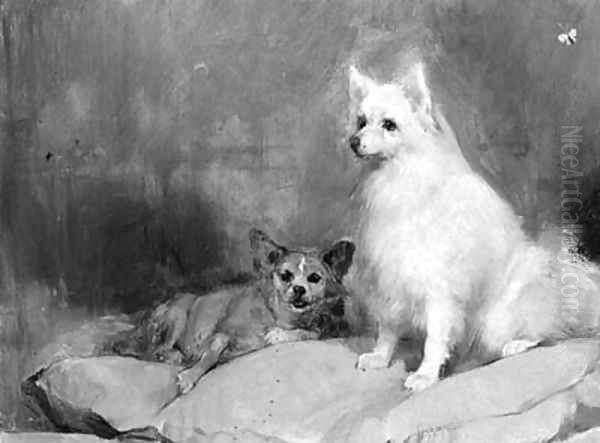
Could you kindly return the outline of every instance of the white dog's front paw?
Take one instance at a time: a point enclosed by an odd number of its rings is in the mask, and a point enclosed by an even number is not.
[[[414,392],[419,392],[431,386],[437,382],[440,378],[433,375],[414,372],[408,376],[404,384],[406,388]]]
[[[267,332],[264,337],[267,344],[272,345],[283,343],[290,341],[289,334],[290,332],[278,327],[274,327]]]
[[[502,349],[502,356],[503,358],[518,354],[526,351],[538,345],[540,341],[522,340],[513,340],[504,345]]]
[[[387,368],[389,363],[388,359],[383,355],[379,353],[373,352],[371,353],[366,353],[360,355],[356,364],[356,368],[364,371],[372,369],[380,369]]]

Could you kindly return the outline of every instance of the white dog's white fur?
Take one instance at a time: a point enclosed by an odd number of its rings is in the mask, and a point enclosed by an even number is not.
[[[375,158],[379,165],[364,182],[358,195],[361,200],[353,285],[378,322],[378,338],[374,351],[360,356],[357,365],[363,370],[388,366],[399,337],[407,330],[419,330],[425,333],[424,357],[417,371],[404,382],[409,389],[422,390],[438,380],[440,369],[456,345],[477,341],[479,348],[499,356],[506,356],[526,350],[543,341],[575,336],[588,336],[598,332],[600,305],[600,270],[579,256],[544,247],[527,239],[513,210],[468,164],[462,154],[454,133],[445,119],[432,105],[423,64],[417,63],[396,83],[379,84],[352,67],[350,71],[350,93],[359,110],[357,131],[351,138],[352,148],[360,158]],[[561,292],[567,285],[572,289]]]

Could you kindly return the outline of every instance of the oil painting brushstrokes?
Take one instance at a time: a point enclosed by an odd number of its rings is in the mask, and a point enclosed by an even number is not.
[[[600,60],[600,5],[596,1],[508,2],[497,0],[0,0],[0,440],[9,442],[122,440],[286,442],[487,441],[593,441],[600,423],[597,368],[600,342],[593,336],[544,345],[492,363],[465,359],[437,368],[449,376],[412,392],[403,386],[422,359],[423,345],[400,339],[389,367],[379,369],[358,359],[374,349],[378,330],[362,301],[370,294],[353,285],[365,246],[355,232],[366,216],[359,206],[361,187],[381,165],[377,158],[360,161],[352,151],[350,137],[357,132],[357,101],[348,82],[352,66],[373,84],[398,83],[409,68],[420,64],[433,106],[442,111],[468,167],[506,203],[526,237],[580,254],[592,263],[600,259]],[[268,281],[280,296],[263,300],[278,329],[263,330],[269,346],[219,365],[182,390],[182,372],[190,361],[119,354],[110,341],[143,329],[141,340],[186,355],[173,338],[177,325],[188,324],[190,309],[179,310],[172,301]],[[298,319],[311,310],[314,294],[327,298],[326,284],[343,289],[344,306],[336,302],[309,328],[297,328]],[[243,335],[262,321],[252,304],[234,329]],[[565,276],[562,289],[566,316],[582,311]],[[254,228],[268,233],[272,239],[258,255],[249,235]],[[344,332],[322,333],[323,320],[344,315]],[[152,313],[168,305],[168,319],[153,329]],[[425,191],[409,200],[425,208],[432,204]],[[197,327],[185,343],[201,342],[206,331]],[[283,260],[299,251],[310,251],[310,259]],[[329,254],[335,244],[353,245],[354,256],[346,249]],[[202,348],[197,360],[223,349]],[[447,208],[460,207],[448,193]],[[225,316],[220,312],[205,317],[214,322]]]

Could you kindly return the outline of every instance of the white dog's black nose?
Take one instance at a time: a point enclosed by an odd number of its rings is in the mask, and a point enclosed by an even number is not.
[[[349,140],[349,143],[352,150],[356,153],[358,153],[359,148],[360,150],[361,141],[360,137],[356,136],[357,135],[352,135]]]

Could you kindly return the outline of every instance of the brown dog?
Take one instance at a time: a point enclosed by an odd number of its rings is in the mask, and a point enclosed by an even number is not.
[[[250,244],[253,255],[253,262],[258,278],[249,283],[219,289],[205,295],[181,294],[169,301],[160,305],[133,330],[113,344],[113,350],[122,355],[132,355],[146,359],[186,364],[186,368],[179,373],[178,383],[181,393],[188,392],[203,374],[217,364],[272,344],[347,335],[348,327],[344,314],[344,306],[347,293],[341,281],[350,266],[355,248],[352,242],[340,241],[324,251],[305,248],[292,249],[278,245],[260,230],[252,229],[250,233]]]

